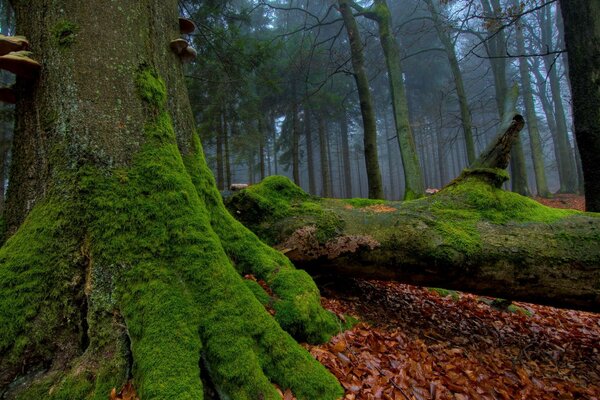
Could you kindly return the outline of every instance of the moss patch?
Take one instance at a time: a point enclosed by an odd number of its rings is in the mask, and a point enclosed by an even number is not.
[[[57,42],[60,47],[68,47],[72,45],[75,41],[77,33],[79,29],[78,25],[70,21],[66,20],[61,20],[53,27],[52,31],[52,35]]]

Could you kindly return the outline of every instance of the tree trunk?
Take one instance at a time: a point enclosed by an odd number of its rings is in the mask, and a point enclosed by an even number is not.
[[[467,290],[480,294],[567,307],[597,311],[600,306],[600,248],[597,242],[600,226],[599,215],[548,208],[528,198],[500,189],[507,176],[503,168],[508,167],[510,151],[524,123],[521,116],[506,115],[503,134],[475,161],[476,168],[466,170],[457,178],[435,195],[409,202],[388,202],[359,199],[342,200],[309,198],[300,191],[293,191],[291,181],[280,193],[276,204],[287,202],[290,206],[285,214],[264,212],[256,217],[244,211],[275,198],[268,180],[254,188],[251,195],[230,197],[228,205],[247,226],[281,250],[297,264],[320,275],[346,276],[397,280],[413,284]]]
[[[226,212],[196,135],[180,60],[170,51],[169,42],[179,36],[176,0],[103,2],[88,0],[14,0],[18,33],[27,36],[42,67],[38,80],[19,81],[14,156],[6,217],[12,234],[0,251],[0,390],[5,398],[104,399],[132,375],[141,399],[202,399],[202,378],[211,380],[222,395],[237,399],[281,399],[272,382],[304,399],[337,399],[344,393],[335,379],[281,328],[302,339],[321,341],[338,329],[335,319],[321,308],[318,290],[306,273],[294,269],[287,259],[261,242]],[[239,276],[251,273],[268,282],[274,298]],[[258,299],[272,303],[276,314],[272,318]]]
[[[313,140],[312,134],[311,113],[309,109],[305,107],[304,114],[304,126],[306,142],[307,160],[307,169],[309,185],[309,194],[316,194],[315,169],[314,161]]]
[[[291,125],[292,131],[292,173],[293,179],[295,184],[300,185],[300,151],[299,144],[300,136],[298,118],[298,107],[295,98],[295,89],[294,92],[294,99],[291,108],[291,117],[292,121]]]
[[[564,107],[562,101],[562,95],[555,57],[551,55],[543,57],[546,71],[546,79],[550,81],[550,87],[552,102],[554,106],[554,115],[557,131],[557,145],[560,157],[559,164],[561,179],[561,185],[560,192],[569,193],[575,193],[577,190],[577,178],[575,162],[568,136],[568,126],[566,120]],[[546,7],[541,28],[543,44],[549,48],[553,47],[552,30],[552,20],[550,14],[550,8]]]
[[[452,41],[448,33],[449,26],[443,26],[437,7],[433,0],[426,0],[438,37],[444,47],[445,51],[453,77],[458,99],[468,162],[470,164],[475,161],[476,155],[475,146],[473,136],[472,119],[462,75],[456,55],[455,45]]]
[[[413,133],[410,126],[408,106],[403,79],[403,73],[400,58],[400,49],[397,41],[393,33],[390,11],[385,0],[375,0],[373,7],[370,11],[366,12],[365,16],[376,21],[378,26],[380,42],[382,47],[387,69],[396,131],[400,150],[405,180],[405,189],[404,200],[410,200],[424,196],[424,182]]]
[[[550,194],[548,188],[543,158],[543,152],[541,138],[538,127],[538,121],[534,103],[531,85],[530,68],[526,57],[519,57],[519,68],[521,79],[522,96],[524,101],[527,119],[527,130],[529,134],[531,151],[536,180],[537,194],[541,197],[548,197]],[[518,22],[516,29],[517,52],[522,55],[525,54],[525,40],[522,29],[521,23]],[[513,6],[518,7],[517,1],[513,1]]]
[[[321,174],[322,192],[322,196],[327,198],[332,197],[331,188],[330,169],[327,139],[326,122],[324,117],[321,112],[317,114],[318,122],[319,148],[320,158]]]
[[[224,119],[224,134],[223,138],[224,144],[225,173],[226,181],[226,189],[230,188],[232,183],[231,164],[230,160],[231,158],[230,154],[229,141],[229,116],[227,112],[227,107],[225,107],[223,111]]]
[[[339,10],[343,18],[350,44],[351,52],[351,56],[355,79],[358,91],[364,131],[364,152],[367,176],[368,194],[369,198],[378,199],[384,198],[381,175],[378,158],[377,139],[377,135],[374,106],[364,65],[363,44],[362,44],[358,27],[349,4],[350,0],[338,0]]]
[[[600,212],[600,62],[600,3],[594,0],[575,0],[568,3],[561,1],[561,8],[564,20],[565,38],[568,53],[570,81],[571,83],[575,134],[580,154],[584,178],[584,184],[587,210],[591,211]]]
[[[502,118],[503,109],[508,88],[506,80],[506,59],[502,58],[506,53],[506,37],[504,30],[494,24],[497,20],[501,8],[498,0],[480,0],[485,14],[491,21],[487,28],[488,32],[488,39],[486,42],[486,50],[490,58],[490,62],[494,79],[495,95],[498,112]],[[511,162],[512,190],[523,195],[529,195],[530,193],[527,182],[526,166],[524,153],[521,141],[517,140],[514,145],[515,147]]]
[[[349,146],[349,134],[347,114],[343,110],[340,117],[340,131],[342,152],[343,166],[343,170],[345,193],[345,197],[349,198],[352,197],[352,187],[350,155]]]
[[[216,116],[214,125],[216,137],[216,163],[217,178],[216,180],[218,190],[225,190],[224,165],[223,147],[224,125],[224,121],[223,117],[220,113]]]

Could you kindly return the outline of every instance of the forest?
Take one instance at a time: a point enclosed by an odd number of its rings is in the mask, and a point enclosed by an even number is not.
[[[0,0],[0,8],[0,362],[0,399],[176,399],[243,400],[600,399],[600,3],[596,0],[183,0]]]

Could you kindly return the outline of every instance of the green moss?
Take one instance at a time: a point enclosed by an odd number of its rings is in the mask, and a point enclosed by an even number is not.
[[[0,324],[2,331],[0,338],[0,352],[9,365],[3,364],[3,368],[10,369],[12,365],[20,360],[25,351],[43,359],[52,357],[55,347],[63,340],[74,340],[68,336],[78,334],[79,309],[72,298],[77,291],[73,278],[78,276],[78,255],[76,219],[77,212],[68,204],[73,204],[72,199],[59,197],[56,193],[32,210],[16,234],[11,237],[0,250]]]
[[[344,199],[343,202],[356,208],[361,208],[374,205],[384,204],[384,200],[371,199],[359,198],[354,198],[350,199]]]
[[[75,41],[77,33],[79,29],[78,25],[74,23],[67,20],[61,20],[54,26],[52,30],[52,34],[54,38],[57,42],[60,47],[67,47],[72,45]]]
[[[206,191],[215,190],[212,178],[205,179],[202,159],[188,160],[196,171],[188,173],[179,153],[169,116],[164,109],[164,85],[153,72],[145,70],[138,77],[139,94],[148,103],[148,112],[153,116],[145,128],[147,142],[134,158],[133,166],[127,171],[90,171],[81,181],[81,189],[91,200],[88,211],[91,216],[92,249],[96,262],[104,265],[115,264],[121,266],[116,294],[131,336],[135,378],[141,398],[160,398],[195,399],[202,398],[198,364],[201,352],[207,361],[212,379],[221,390],[236,399],[278,398],[270,379],[285,387],[290,387],[299,398],[310,399],[314,398],[333,399],[343,394],[335,379],[285,332],[266,311],[230,263],[211,225],[210,217],[219,204],[208,198],[200,198],[193,177],[207,183]],[[310,321],[318,332],[324,331],[313,318],[321,314],[332,317],[322,309],[313,307],[319,294],[311,279],[296,279],[303,274],[282,263],[290,272],[267,277],[274,281],[280,276],[292,279],[292,288],[272,286],[280,299],[274,304],[300,326]],[[248,235],[239,255],[260,243]],[[265,250],[259,246],[266,256],[276,254]]]
[[[267,293],[265,291],[256,281],[250,280],[245,280],[244,282],[246,285],[252,292],[258,301],[263,305],[269,305],[272,300],[271,296]]]

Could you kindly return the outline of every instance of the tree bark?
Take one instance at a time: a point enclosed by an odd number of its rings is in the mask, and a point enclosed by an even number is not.
[[[344,394],[337,381],[281,328],[302,340],[321,341],[338,329],[335,319],[321,308],[318,290],[307,274],[294,269],[287,259],[261,242],[226,212],[197,138],[180,60],[170,49],[169,42],[180,35],[176,0],[103,2],[88,0],[14,0],[18,33],[29,37],[35,57],[43,66],[37,80],[19,81],[15,143],[7,216],[12,234],[0,251],[0,390],[5,398],[103,399],[132,376],[142,399],[202,399],[201,377],[212,381],[221,395],[239,399],[280,399],[272,381],[303,399],[338,399]],[[253,274],[270,285],[274,297],[243,280],[239,274]],[[275,318],[265,310],[259,299],[274,304]]]
[[[264,197],[274,198],[273,193],[260,187],[272,185],[267,180],[254,188],[250,196],[230,198],[228,205],[242,222],[283,252],[297,265],[317,274],[395,280],[414,284],[464,290],[505,298],[596,311],[600,308],[600,247],[596,244],[600,230],[600,219],[598,214],[548,208],[526,197],[502,190],[501,186],[508,176],[504,168],[508,165],[510,150],[524,124],[521,116],[508,116],[510,125],[475,163],[478,167],[464,170],[461,175],[435,195],[409,202],[388,202],[359,199],[341,200],[308,198],[288,187],[278,200],[291,204],[286,215],[278,214],[276,220],[269,211],[251,215],[246,212],[264,201]],[[311,206],[298,206],[302,202],[312,202]]]
[[[316,194],[315,169],[314,157],[313,142],[312,130],[311,117],[311,113],[309,109],[305,106],[304,113],[304,126],[306,142],[307,160],[307,169],[309,185],[309,194]]]
[[[402,157],[401,157],[405,179],[405,191],[404,200],[410,200],[424,196],[424,182],[414,137],[410,124],[407,99],[403,79],[403,73],[400,58],[400,49],[397,41],[393,34],[391,13],[385,0],[375,0],[373,7],[367,11],[362,10],[363,14],[376,22],[378,26],[380,43],[382,47],[387,69],[394,115],[394,119],[398,142]]]
[[[326,122],[324,117],[320,111],[317,115],[318,123],[319,147],[320,158],[321,176],[322,192],[322,196],[327,198],[332,197],[331,182],[330,173],[329,154],[327,142],[327,137]]]
[[[487,27],[488,35],[488,39],[486,42],[486,50],[489,57],[494,79],[495,95],[498,112],[501,119],[505,101],[505,97],[508,90],[508,86],[506,80],[506,59],[502,58],[506,53],[506,37],[505,32],[495,25],[494,21],[498,21],[499,16],[498,13],[501,9],[500,4],[498,0],[480,0],[485,16],[490,18],[490,23]],[[525,158],[522,146],[521,141],[517,140],[514,145],[515,146],[511,161],[511,169],[512,185],[513,191],[523,195],[529,195],[530,191],[527,182]]]
[[[530,67],[526,57],[519,57],[519,68],[521,79],[522,96],[524,101],[527,119],[527,130],[529,134],[531,151],[536,181],[537,194],[541,197],[548,197],[550,194],[548,188],[543,157],[543,152],[541,138],[538,127],[538,120],[533,99],[531,84]],[[525,54],[525,40],[522,29],[522,24],[518,21],[516,29],[517,50],[519,54]],[[518,7],[517,1],[513,1],[513,6]]]
[[[561,182],[560,192],[567,193],[575,193],[577,190],[577,178],[575,162],[568,136],[568,126],[566,120],[565,112],[562,100],[562,93],[556,65],[554,57],[550,55],[543,57],[547,78],[550,82],[550,90],[552,102],[554,106],[554,114],[556,129],[556,137],[559,154],[559,163]],[[550,13],[550,7],[546,7],[543,16],[543,21],[541,29],[542,33],[542,43],[548,48],[552,48],[553,44],[552,33],[552,21]]]
[[[583,170],[586,205],[587,210],[591,211],[600,212],[600,62],[600,5],[597,1],[589,0],[576,0],[568,3],[560,2],[564,20],[565,32],[565,41],[568,53],[570,82],[571,81],[575,133]]]
[[[452,41],[448,33],[449,26],[443,26],[438,9],[433,0],[426,0],[438,37],[444,47],[445,51],[453,77],[458,99],[468,162],[470,164],[475,161],[476,155],[475,146],[473,136],[472,119],[462,75],[456,55],[455,45]]]
[[[340,118],[340,132],[342,152],[345,195],[346,198],[352,197],[352,178],[349,145],[349,139],[348,118],[346,112],[342,111]]]
[[[363,121],[364,137],[364,152],[367,176],[368,194],[369,198],[380,199],[384,198],[381,175],[378,158],[377,139],[377,135],[374,106],[364,65],[363,44],[362,44],[358,27],[349,4],[350,0],[338,0],[338,7],[344,21],[351,49],[351,56],[355,79],[359,95],[361,112]]]

